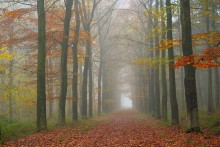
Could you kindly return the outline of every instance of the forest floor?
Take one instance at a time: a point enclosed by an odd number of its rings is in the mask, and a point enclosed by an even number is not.
[[[220,146],[220,136],[203,133],[184,133],[184,131],[181,127],[177,126],[170,126],[162,124],[160,120],[156,120],[153,118],[146,117],[138,112],[130,110],[115,112],[108,115],[103,115],[94,119],[85,120],[71,126],[60,129],[45,132],[41,132],[35,133],[15,141],[6,142],[3,146],[56,146],[90,146],[88,147],[98,146],[102,147],[107,146],[117,146],[121,147],[138,146],[151,146],[160,147],[164,146],[187,147],[191,147],[199,146],[197,147],[216,146]]]

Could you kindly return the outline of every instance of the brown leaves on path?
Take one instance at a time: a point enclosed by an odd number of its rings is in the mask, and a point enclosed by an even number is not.
[[[87,146],[92,147],[101,146],[99,147],[108,146],[117,146],[121,147],[138,146],[163,147],[167,146],[182,147],[192,147],[199,146],[203,147],[212,146],[220,146],[220,136],[216,136],[204,133],[204,134],[189,133],[189,134],[184,133],[180,127],[174,126],[161,126],[158,120],[151,118],[146,118],[139,113],[131,110],[117,112],[110,114],[108,120],[102,118],[107,116],[99,117],[91,122],[94,124],[90,124],[89,120],[87,124],[80,125],[70,128],[60,129],[52,131],[36,133],[21,139],[15,142],[8,142],[5,146]]]

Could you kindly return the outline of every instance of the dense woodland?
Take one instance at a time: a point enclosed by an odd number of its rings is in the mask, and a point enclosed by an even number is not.
[[[220,0],[83,0],[0,0],[0,141],[13,139],[18,134],[30,134],[30,131],[40,131],[75,123],[120,110],[123,104],[122,97],[132,101],[132,108],[149,117],[153,117],[172,126],[179,126],[186,128],[186,132],[201,132],[211,129],[220,134],[220,91],[219,70],[220,64],[219,60],[220,54]]]

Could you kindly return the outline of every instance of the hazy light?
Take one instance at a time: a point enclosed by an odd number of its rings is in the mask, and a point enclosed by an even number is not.
[[[122,94],[121,101],[121,107],[124,108],[132,108],[132,102],[130,98],[123,95]]]
[[[119,0],[118,3],[119,8],[122,9],[128,9],[129,7],[129,2],[126,0]]]

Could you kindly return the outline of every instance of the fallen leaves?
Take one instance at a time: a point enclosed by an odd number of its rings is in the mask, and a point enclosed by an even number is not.
[[[73,126],[73,127],[46,132],[36,133],[26,137],[14,142],[10,142],[6,143],[6,146],[101,146],[99,147],[108,146],[118,146],[122,147],[135,146],[179,146],[183,147],[206,146],[220,146],[220,136],[216,136],[209,134],[203,133],[205,134],[188,133],[190,134],[183,133],[182,127],[176,126],[164,126],[160,125],[160,121],[152,118],[146,118],[136,119],[137,116],[140,116],[140,113],[133,111],[121,111],[110,114],[108,119],[104,116],[94,119],[92,123],[89,122]],[[90,129],[82,132],[80,130],[85,127],[86,128],[90,125]]]

